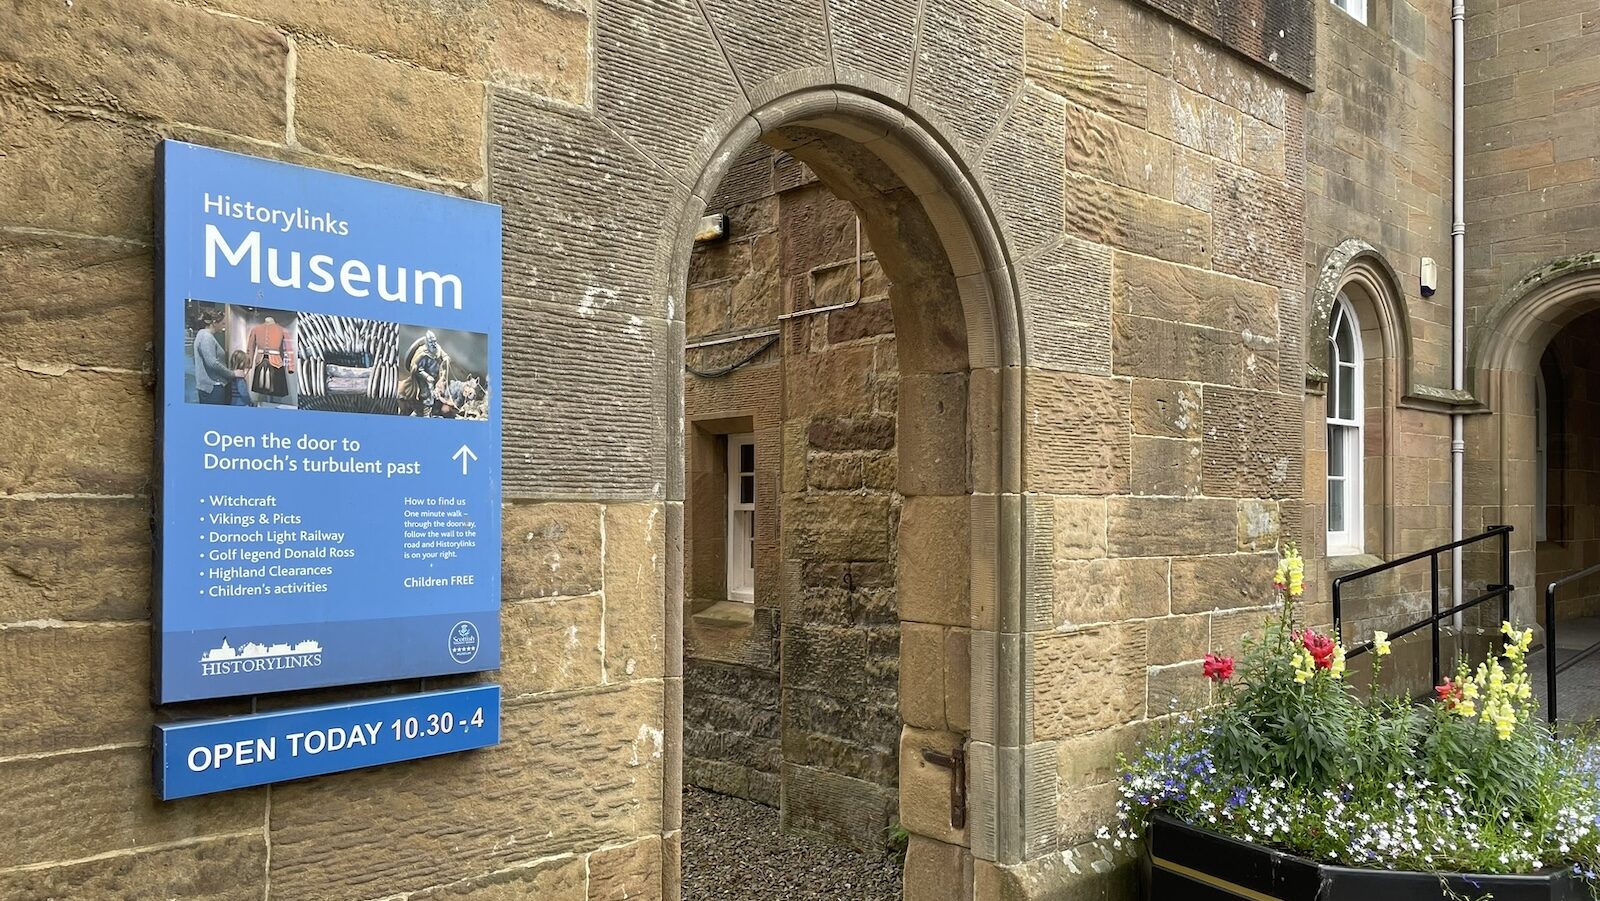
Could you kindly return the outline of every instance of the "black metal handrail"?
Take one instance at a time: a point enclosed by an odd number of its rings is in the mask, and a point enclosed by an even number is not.
[[[1513,586],[1510,577],[1510,535],[1515,529],[1509,525],[1495,525],[1478,535],[1445,544],[1335,578],[1332,583],[1332,607],[1335,635],[1343,642],[1342,619],[1342,589],[1346,584],[1425,559],[1430,559],[1431,575],[1431,615],[1388,635],[1391,642],[1426,628],[1431,628],[1432,652],[1432,676],[1434,686],[1442,683],[1440,621],[1496,598],[1502,599],[1502,621],[1510,621]],[[1441,555],[1496,537],[1500,538],[1500,579],[1498,583],[1489,585],[1484,593],[1444,610],[1440,609],[1440,578],[1439,559]],[[1346,658],[1358,656],[1371,650],[1374,642],[1369,641],[1347,650]]]
[[[1557,718],[1557,676],[1600,651],[1600,641],[1592,644],[1571,658],[1558,664],[1556,660],[1557,637],[1556,595],[1559,588],[1599,572],[1600,565],[1595,565],[1550,583],[1545,591],[1545,622],[1546,636],[1545,651],[1547,694],[1547,718],[1550,723],[1555,723]]]

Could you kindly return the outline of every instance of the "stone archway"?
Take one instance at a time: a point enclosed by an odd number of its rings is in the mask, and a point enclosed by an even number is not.
[[[965,715],[923,721],[917,713],[901,716],[900,821],[913,835],[907,897],[943,897],[961,883],[957,898],[970,892],[972,859],[1006,861],[997,786],[1017,783],[1000,769],[1013,760],[1021,704],[1019,680],[1002,681],[1020,662],[1003,659],[1012,648],[998,637],[1020,620],[1019,523],[1005,524],[1006,516],[1021,517],[1014,501],[1020,469],[1018,384],[1005,376],[1020,364],[1014,288],[995,226],[972,184],[943,148],[890,101],[857,91],[804,90],[775,99],[727,134],[692,193],[676,237],[687,248],[701,210],[733,158],[753,139],[761,140],[806,163],[832,191],[855,207],[889,281],[899,368],[899,483],[907,504],[899,525],[898,558],[902,631],[932,629],[965,644],[956,667],[943,660],[901,656],[901,684],[933,699],[932,710],[960,709]],[[951,822],[951,771],[928,764],[923,749],[948,752],[954,746],[967,753],[968,821]],[[682,502],[669,506],[668,572],[680,566]],[[681,772],[681,736],[668,735],[668,772]],[[681,285],[687,273],[687,255],[675,254],[668,284]],[[672,430],[677,446],[668,459],[682,459],[681,419]],[[681,602],[668,595],[668,611],[681,611]],[[967,583],[967,592],[948,587],[955,579]],[[966,560],[949,559],[956,547]]]
[[[1475,393],[1489,415],[1470,416],[1467,425],[1467,470],[1465,503],[1469,528],[1506,522],[1516,527],[1512,540],[1512,580],[1516,586],[1534,586],[1539,576],[1535,515],[1539,480],[1536,468],[1536,382],[1545,351],[1562,331],[1584,316],[1600,311],[1600,253],[1554,260],[1531,271],[1486,313],[1469,353],[1469,372]],[[1520,621],[1539,621],[1542,591],[1517,592],[1514,614]]]

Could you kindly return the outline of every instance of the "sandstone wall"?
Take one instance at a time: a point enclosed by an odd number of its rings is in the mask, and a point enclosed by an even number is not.
[[[592,61],[586,9],[534,2],[370,3],[94,1],[6,4],[0,36],[0,265],[11,289],[0,303],[0,393],[29,402],[7,405],[8,448],[0,469],[0,685],[4,685],[0,897],[193,898],[535,897],[565,900],[660,896],[663,879],[663,570],[666,505],[605,490],[564,502],[526,502],[510,489],[504,514],[504,744],[492,750],[165,804],[153,799],[149,763],[151,722],[439,687],[449,679],[152,709],[149,703],[150,494],[153,489],[154,145],[163,136],[480,199],[489,199],[487,98],[492,90],[560,106],[589,103]],[[517,340],[518,302],[507,294],[508,346]],[[507,455],[527,451],[508,433]]]
[[[1518,585],[1532,585],[1563,552],[1536,548],[1534,536],[1533,376],[1550,333],[1520,326],[1509,333],[1504,314],[1534,301],[1537,285],[1559,286],[1562,277],[1585,268],[1572,264],[1600,252],[1600,153],[1594,141],[1600,111],[1600,16],[1589,3],[1558,0],[1499,4],[1496,8],[1472,8],[1467,23],[1467,214],[1469,339],[1475,354],[1474,391],[1492,412],[1468,424],[1468,522],[1509,522],[1519,530],[1512,564]],[[1545,321],[1558,325],[1596,305],[1593,295],[1542,311]],[[1499,372],[1481,353],[1497,343],[1514,346],[1512,371]],[[1531,622],[1543,591],[1531,591],[1518,598],[1524,614]]]
[[[1311,0],[1253,2],[1261,17],[1208,17],[1192,4],[965,0],[800,3],[598,0],[591,8],[493,0],[421,5],[250,0],[79,0],[74,4],[18,4],[0,37],[0,269],[11,275],[0,358],[14,444],[0,464],[7,541],[0,675],[9,730],[0,741],[15,842],[0,865],[0,896],[41,898],[73,894],[214,897],[676,897],[682,694],[684,224],[699,219],[703,175],[727,167],[726,152],[778,124],[820,120],[872,152],[832,148],[840,186],[877,202],[873,249],[906,260],[948,255],[938,278],[893,299],[923,314],[899,318],[896,442],[930,465],[897,473],[905,530],[922,517],[918,642],[901,635],[901,696],[943,699],[907,713],[899,741],[900,815],[913,830],[914,893],[992,898],[1127,892],[1131,884],[1091,836],[1111,816],[1114,760],[1157,716],[1206,701],[1197,659],[1259,623],[1277,539],[1303,534],[1305,86]],[[164,135],[498,201],[506,209],[505,744],[494,750],[168,805],[149,801],[146,740],[152,719],[200,712],[147,706],[152,146]],[[971,820],[959,830],[949,823],[949,773],[922,761],[917,750],[957,743],[969,729]],[[870,326],[803,346],[874,360],[840,372],[885,374]],[[859,392],[853,416],[882,416],[889,398]],[[887,519],[893,501],[867,492],[862,503]],[[886,557],[887,534],[848,569]],[[319,699],[418,686],[317,693]],[[816,445],[817,478],[835,463]]]

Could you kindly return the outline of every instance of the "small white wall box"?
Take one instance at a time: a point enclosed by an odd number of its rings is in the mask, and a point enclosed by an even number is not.
[[[1438,279],[1438,267],[1436,261],[1430,257],[1425,257],[1421,259],[1420,274],[1420,283],[1423,296],[1432,296],[1437,289]]]

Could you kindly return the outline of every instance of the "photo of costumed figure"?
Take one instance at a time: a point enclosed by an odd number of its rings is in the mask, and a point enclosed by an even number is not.
[[[397,348],[400,327],[397,323],[318,313],[305,313],[297,324],[301,364],[299,379],[299,408],[311,410],[395,415],[399,413],[398,381],[400,372]]]
[[[297,401],[293,377],[297,366],[295,328],[296,312],[191,300],[186,305],[185,401],[198,404],[293,408]]]
[[[401,326],[399,346],[401,350],[399,389],[401,414],[409,416],[435,418],[487,419],[489,383],[487,334],[429,329],[413,326]]]

